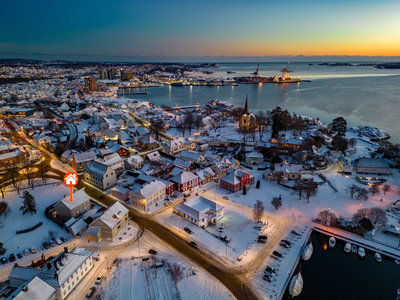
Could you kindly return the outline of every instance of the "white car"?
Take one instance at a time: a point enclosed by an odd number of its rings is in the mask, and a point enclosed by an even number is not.
[[[30,253],[28,249],[25,249],[23,252],[25,256],[29,255]]]
[[[31,253],[33,254],[37,253],[37,248],[35,247],[31,247],[33,248],[30,248]]]
[[[60,244],[61,246],[62,242],[61,240],[57,238],[55,241],[59,246]]]

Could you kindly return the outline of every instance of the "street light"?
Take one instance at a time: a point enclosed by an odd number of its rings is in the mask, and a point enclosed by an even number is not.
[[[178,219],[179,233],[180,231],[180,219]]]
[[[227,252],[227,244],[225,244],[226,248],[226,259],[228,259]]]

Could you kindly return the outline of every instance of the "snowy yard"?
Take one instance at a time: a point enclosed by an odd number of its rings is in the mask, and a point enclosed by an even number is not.
[[[8,202],[11,211],[5,219],[4,213],[0,218],[0,226],[1,230],[0,239],[4,246],[7,250],[6,257],[11,253],[15,254],[20,253],[25,249],[33,247],[37,247],[39,251],[43,251],[43,238],[49,239],[48,234],[50,230],[59,232],[61,236],[66,236],[70,237],[70,235],[54,223],[45,217],[44,212],[46,207],[63,198],[65,194],[69,193],[69,188],[52,179],[47,182],[56,182],[43,186],[35,187],[35,190],[27,189],[35,198],[37,205],[37,213],[32,215],[30,213],[23,215],[19,209],[23,201],[23,192],[19,195],[15,192],[10,192],[5,194],[5,199],[0,199]],[[43,221],[43,225],[31,232],[16,235],[16,231],[26,229],[39,223]]]

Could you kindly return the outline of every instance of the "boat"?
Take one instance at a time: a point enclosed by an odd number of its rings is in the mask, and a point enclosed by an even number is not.
[[[395,263],[399,265],[400,265],[400,261],[399,260],[395,260]]]
[[[227,74],[235,74],[237,72],[233,71],[227,71]]]
[[[332,249],[336,244],[336,239],[334,237],[330,237],[329,241],[329,245]]]
[[[381,262],[382,260],[381,256],[377,251],[374,256],[377,262]]]
[[[357,246],[353,245],[351,249],[352,254],[353,253],[357,253],[358,251],[357,250]]]
[[[238,86],[238,83],[232,83],[232,86]]]
[[[292,297],[292,298],[299,295],[301,293],[303,286],[303,279],[300,272],[298,274],[293,277],[289,285],[289,292]]]
[[[309,260],[313,252],[313,246],[311,242],[307,245],[307,246],[303,251],[302,255],[302,259],[305,261]]]
[[[345,253],[349,253],[351,250],[352,245],[350,243],[346,243],[345,248],[344,249]]]
[[[362,259],[365,255],[365,251],[364,248],[360,247],[358,249],[358,254]]]

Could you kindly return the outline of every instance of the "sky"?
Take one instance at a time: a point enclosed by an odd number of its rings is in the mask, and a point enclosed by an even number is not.
[[[236,61],[261,58],[273,60],[277,57],[293,56],[301,60],[316,56],[377,56],[400,57],[400,0],[353,0],[275,1],[263,0],[237,1],[213,0],[191,1],[172,0],[168,1],[151,0],[145,1],[119,0],[75,1],[22,0],[10,1],[3,0],[1,5],[0,18],[0,58],[20,58],[123,61],[147,60],[152,59],[159,61],[178,60],[220,59],[226,61]]]

